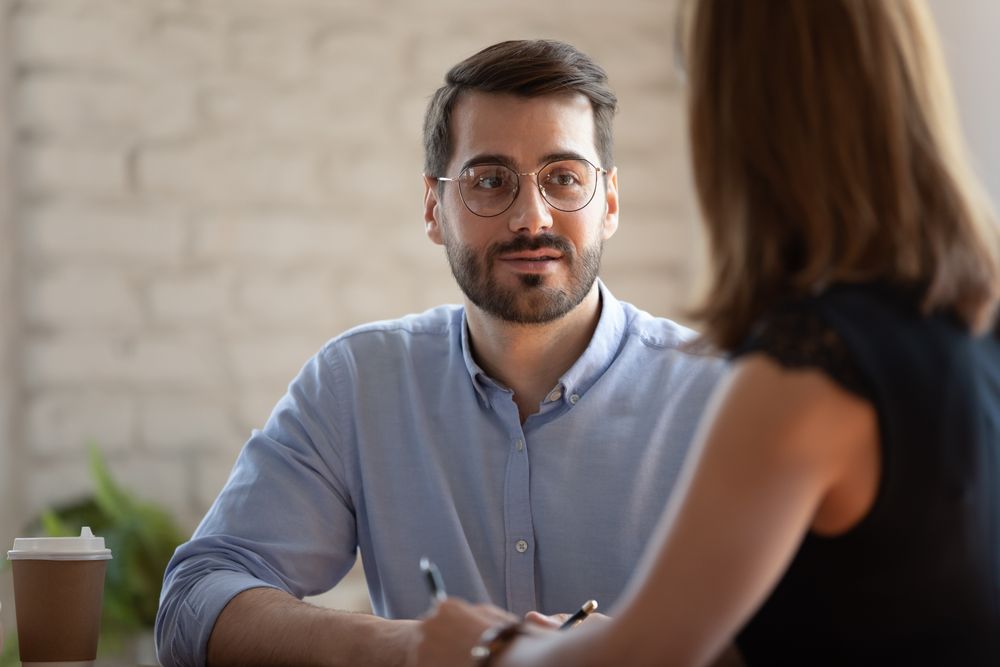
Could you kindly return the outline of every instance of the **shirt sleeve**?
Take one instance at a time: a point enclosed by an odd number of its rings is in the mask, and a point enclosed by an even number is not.
[[[220,611],[240,592],[257,587],[277,588],[300,598],[329,590],[350,570],[356,558],[357,538],[354,508],[348,482],[343,433],[350,431],[351,385],[348,364],[330,364],[337,357],[329,347],[305,366],[275,409],[262,431],[255,431],[245,445],[226,484],[189,542],[177,549],[166,570],[155,630],[158,658],[165,667],[200,666],[206,663],[207,642]]]

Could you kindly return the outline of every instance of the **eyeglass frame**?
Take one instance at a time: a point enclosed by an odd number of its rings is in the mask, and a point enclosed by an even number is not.
[[[584,157],[558,157],[542,164],[535,172],[518,172],[509,165],[498,162],[486,162],[468,165],[462,169],[462,172],[473,167],[482,167],[499,166],[507,169],[517,177],[517,184],[513,196],[507,206],[496,214],[486,215],[478,213],[472,209],[466,200],[460,184],[460,178],[454,178],[435,176],[431,178],[437,182],[454,182],[459,184],[459,194],[467,210],[478,217],[489,218],[500,216],[512,207],[520,193],[520,180],[522,176],[534,176],[536,186],[544,202],[553,209],[565,213],[573,213],[587,207],[593,200],[597,190],[597,182],[600,176],[610,174],[611,170],[596,165]],[[595,170],[596,174],[594,189],[587,201],[577,208],[568,210],[559,208],[551,203],[545,194],[544,189],[538,179],[538,175],[552,164],[567,161],[581,161],[587,163]]]

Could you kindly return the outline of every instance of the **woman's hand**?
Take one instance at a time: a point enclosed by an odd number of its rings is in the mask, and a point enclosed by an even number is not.
[[[489,605],[472,605],[456,598],[449,598],[433,608],[429,615],[422,620],[418,627],[418,645],[410,660],[411,667],[469,667],[474,664],[470,652],[487,628],[518,621],[517,617],[499,608]]]
[[[536,627],[547,629],[558,630],[570,617],[571,613],[559,613],[551,615],[546,615],[536,611],[530,611],[525,616],[525,622]],[[582,622],[596,621],[603,622],[610,620],[610,617],[600,613],[595,612],[590,614]]]

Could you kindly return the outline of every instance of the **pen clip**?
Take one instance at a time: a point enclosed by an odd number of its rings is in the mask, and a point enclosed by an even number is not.
[[[432,599],[440,602],[444,601],[447,597],[442,577],[439,570],[435,564],[426,557],[422,557],[420,561],[420,569],[424,574]]]

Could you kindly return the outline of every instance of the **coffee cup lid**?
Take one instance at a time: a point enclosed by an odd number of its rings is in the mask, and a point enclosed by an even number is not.
[[[94,536],[89,526],[84,526],[79,537],[15,538],[13,549],[7,552],[8,560],[108,560],[112,558],[110,549],[105,548],[104,538]]]

